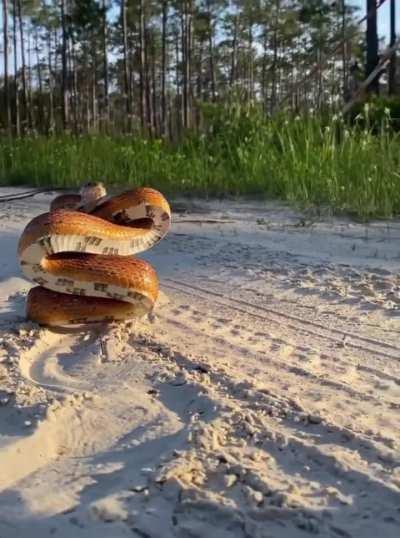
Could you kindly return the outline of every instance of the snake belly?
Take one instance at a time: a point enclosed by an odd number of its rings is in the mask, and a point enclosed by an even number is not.
[[[68,195],[70,199],[53,203],[50,212],[38,216],[28,223],[19,240],[18,253],[21,270],[28,279],[38,284],[28,292],[26,316],[33,321],[46,325],[73,324],[104,321],[113,321],[142,316],[152,311],[158,295],[158,278],[151,264],[131,256],[150,248],[161,240],[168,232],[171,222],[171,212],[167,201],[158,191],[146,188],[139,188],[109,198],[103,197],[86,213],[78,195]],[[70,209],[75,206],[81,210]]]

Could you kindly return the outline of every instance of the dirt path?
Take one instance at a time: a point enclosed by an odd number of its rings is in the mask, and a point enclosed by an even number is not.
[[[30,284],[21,278],[15,259],[16,240],[28,219],[47,209],[51,195],[42,194],[32,199],[4,203],[0,208],[0,306],[0,537],[151,537],[284,538],[314,535],[333,537],[398,537],[400,525],[400,343],[398,337],[400,325],[400,222],[372,223],[367,226],[340,219],[310,217],[273,204],[177,202],[173,229],[169,237],[145,256],[159,272],[163,292],[154,317],[115,326],[51,330],[25,323],[23,316],[25,296]]]

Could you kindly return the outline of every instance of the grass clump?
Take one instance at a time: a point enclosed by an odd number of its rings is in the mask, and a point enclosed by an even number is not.
[[[0,140],[0,185],[17,185],[75,187],[88,180],[104,180],[107,184],[123,187],[149,185],[171,195],[181,194],[206,196],[247,195],[275,198],[308,205],[327,205],[336,211],[352,213],[362,218],[377,217],[391,217],[400,214],[400,135],[392,131],[383,120],[379,131],[366,128],[365,124],[348,126],[341,117],[331,117],[327,120],[313,117],[265,119],[256,108],[243,108],[232,106],[223,109],[210,107],[204,113],[205,126],[202,134],[189,133],[178,143],[172,144],[159,139],[153,140],[130,136],[36,137]]]

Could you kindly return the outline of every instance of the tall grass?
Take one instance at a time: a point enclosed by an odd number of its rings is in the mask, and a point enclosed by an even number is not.
[[[48,138],[32,137],[15,140],[4,139],[0,141],[0,185],[77,186],[88,179],[105,181],[108,185],[129,186],[150,185],[170,195],[178,194],[207,196],[250,195],[281,199],[309,205],[326,205],[340,212],[348,212],[366,218],[373,216],[390,217],[400,214],[400,135],[391,132],[383,123],[378,133],[367,127],[348,127],[341,118],[332,118],[328,121],[312,117],[266,120],[256,111],[232,108],[213,112],[202,135],[189,134],[179,143],[174,145],[163,141],[128,137],[93,136]]]

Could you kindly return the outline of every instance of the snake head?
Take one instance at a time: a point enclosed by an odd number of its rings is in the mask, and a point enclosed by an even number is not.
[[[98,200],[106,195],[106,190],[102,182],[94,182],[90,181],[83,184],[80,190],[80,194],[83,202],[85,204]]]
[[[83,183],[81,187],[80,192],[81,193],[89,189],[103,188],[104,190],[104,186],[102,182],[99,182],[89,181],[84,183]]]

